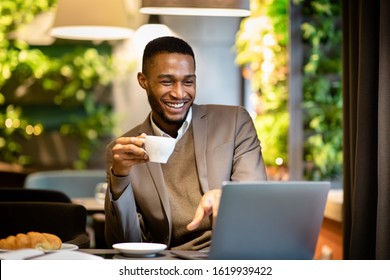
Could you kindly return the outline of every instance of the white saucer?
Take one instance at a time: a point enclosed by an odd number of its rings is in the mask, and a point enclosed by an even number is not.
[[[130,242],[128,243],[118,243],[113,245],[113,248],[117,250],[121,253],[127,256],[131,256],[138,257],[140,256],[145,257],[150,257],[155,256],[155,254],[162,251],[168,247],[164,244],[156,243],[144,243]]]

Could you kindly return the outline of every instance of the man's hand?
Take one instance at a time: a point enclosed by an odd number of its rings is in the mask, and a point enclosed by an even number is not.
[[[217,217],[221,193],[221,189],[216,189],[207,192],[203,195],[194,216],[193,220],[187,225],[187,229],[191,231],[192,230],[196,229],[200,224],[203,219],[211,214],[212,214],[213,219],[213,223]]]
[[[146,162],[148,161],[148,157],[143,147],[145,139],[146,134],[144,133],[137,137],[121,137],[116,140],[116,143],[112,149],[112,157],[113,161],[112,166],[112,172],[117,176],[126,176],[130,173],[131,167],[137,164]]]

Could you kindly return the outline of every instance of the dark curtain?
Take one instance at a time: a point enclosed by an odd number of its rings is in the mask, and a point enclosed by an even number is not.
[[[343,18],[343,97],[344,111],[343,116],[344,152],[344,259],[390,259],[390,0],[342,0]]]

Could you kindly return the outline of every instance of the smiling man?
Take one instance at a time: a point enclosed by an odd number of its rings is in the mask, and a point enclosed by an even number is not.
[[[181,39],[174,37],[160,37],[148,43],[144,50],[142,72],[137,75],[139,84],[146,92],[151,109],[151,113],[145,121],[109,144],[106,151],[108,189],[105,202],[106,224],[105,232],[108,245],[121,242],[149,242],[166,243],[169,249],[194,250],[204,249],[210,245],[213,221],[217,216],[222,181],[245,181],[266,180],[266,174],[259,141],[252,121],[246,110],[241,106],[201,105],[194,104],[196,93],[195,55],[190,45]],[[166,164],[150,162],[143,147],[145,135],[153,135],[176,138],[176,147]]]

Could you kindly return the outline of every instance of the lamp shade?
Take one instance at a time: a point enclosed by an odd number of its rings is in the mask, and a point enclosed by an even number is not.
[[[141,9],[140,10],[141,13],[150,14],[173,15],[184,15],[207,16],[221,16],[242,17],[250,16],[249,0],[191,0],[193,1],[185,0],[143,0]]]
[[[132,31],[129,27],[125,7],[123,0],[58,0],[57,8],[53,26],[50,33],[53,37],[66,39],[87,40],[115,40],[128,38],[132,35]]]

